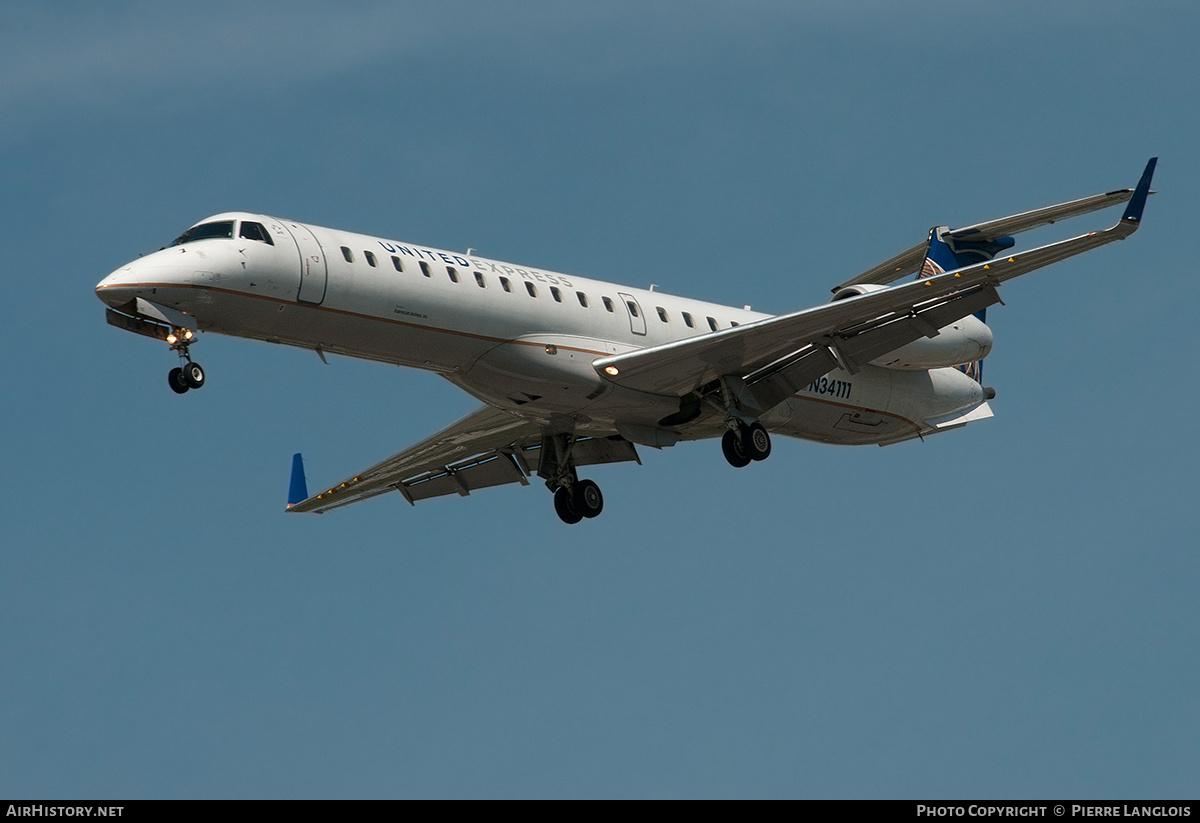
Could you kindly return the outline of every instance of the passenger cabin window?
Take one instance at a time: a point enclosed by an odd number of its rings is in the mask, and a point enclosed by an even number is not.
[[[191,228],[172,242],[169,246],[174,246],[205,239],[233,238],[233,221],[220,221],[211,223],[202,224]]]
[[[525,283],[526,289],[529,295],[536,298],[537,294],[536,292],[536,288],[533,283],[526,281]]]
[[[666,310],[662,307],[656,307],[657,313],[660,319],[663,323],[668,323],[668,316]]]
[[[508,278],[504,277],[500,277],[500,281],[503,291],[511,293],[512,290],[511,284]]]
[[[614,311],[614,306],[612,301],[610,298],[602,296],[602,302],[606,310],[610,313]]]
[[[419,261],[419,265],[422,272],[425,277],[431,277],[431,273],[430,269],[428,265],[425,261]]]
[[[479,272],[474,272],[474,276],[478,286],[481,288],[486,288],[486,282],[484,276]]]
[[[638,308],[636,303],[632,301],[627,301],[627,306],[630,313],[635,318],[639,316]]]
[[[711,316],[706,318],[709,326],[712,331],[718,331],[718,326],[717,321]]]
[[[589,304],[587,298],[585,294],[581,292],[577,292],[577,297],[581,306],[587,308]]]
[[[457,271],[452,267],[445,267],[450,280],[455,283],[459,282]]]
[[[687,312],[683,312],[682,315],[686,326],[690,328],[694,328],[694,323],[692,315]]]
[[[556,287],[551,286],[550,290],[552,295],[555,301],[561,303],[562,301],[561,291]]]
[[[402,262],[398,256],[392,256],[391,259],[393,263],[395,270],[399,272],[403,272]]]
[[[376,256],[370,251],[364,251],[364,255],[370,267],[376,267],[377,263]]]
[[[273,241],[262,224],[250,221],[243,221],[240,226],[239,233],[239,237],[257,241],[264,242],[270,245],[274,245]]]
[[[346,262],[350,263],[354,262],[353,254],[351,250],[346,246],[341,247],[341,251]]]

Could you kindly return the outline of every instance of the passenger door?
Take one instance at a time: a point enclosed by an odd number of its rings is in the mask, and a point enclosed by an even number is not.
[[[300,271],[301,279],[297,297],[298,302],[313,304],[320,304],[324,298],[327,286],[327,265],[325,256],[319,242],[310,230],[304,225],[290,222],[285,224],[296,243],[300,258]]]

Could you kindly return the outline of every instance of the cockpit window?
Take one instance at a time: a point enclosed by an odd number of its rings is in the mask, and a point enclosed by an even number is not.
[[[239,231],[239,237],[267,243],[273,246],[273,242],[263,225],[256,222],[246,221],[242,221]]]
[[[179,245],[204,239],[227,238],[233,238],[234,221],[221,221],[210,223],[201,224],[191,228],[172,242],[171,246]]]

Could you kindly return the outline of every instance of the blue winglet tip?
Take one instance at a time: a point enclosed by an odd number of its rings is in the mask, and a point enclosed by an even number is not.
[[[303,467],[303,462],[301,453],[296,453],[293,458],[290,484],[287,507],[289,509],[308,498],[307,487]]]
[[[1142,215],[1149,192],[1152,179],[1158,158],[1153,156],[1148,162],[1141,178],[1132,196],[1122,217],[1122,221],[1136,224],[1140,223]]]

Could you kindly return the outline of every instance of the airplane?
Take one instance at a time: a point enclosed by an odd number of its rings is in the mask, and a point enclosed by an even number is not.
[[[720,438],[725,460],[738,469],[770,456],[772,433],[832,444],[893,444],[950,430],[991,417],[994,390],[982,384],[982,362],[994,344],[984,310],[1001,299],[997,288],[1012,278],[1131,235],[1140,224],[1157,159],[1151,158],[1135,189],[1121,189],[956,229],[935,225],[924,241],[834,288],[830,303],[776,316],[491,259],[250,213],[232,212],[205,218],[162,249],[118,268],[94,287],[111,325],[166,342],[181,363],[167,374],[170,388],[181,395],[205,385],[205,372],[189,353],[202,331],[313,349],[323,361],[330,353],[434,371],[484,403],[478,410],[418,444],[310,496],[300,453],[294,456],[287,511],[321,513],[393,491],[410,502],[540,478],[553,494],[554,509],[570,525],[601,514],[604,499],[596,482],[577,476],[581,466],[640,461],[637,446],[664,449],[681,441]],[[1125,202],[1120,221],[1107,229],[1016,253],[1014,234]]]

